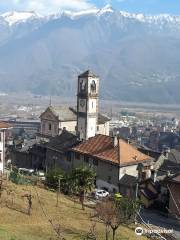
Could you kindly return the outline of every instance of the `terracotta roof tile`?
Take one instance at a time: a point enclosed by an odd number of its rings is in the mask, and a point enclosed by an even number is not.
[[[5,129],[10,128],[10,125],[4,122],[0,122],[0,129]]]
[[[152,158],[142,153],[132,146],[121,139],[117,140],[119,141],[119,147],[118,145],[114,147],[113,138],[113,137],[108,136],[99,134],[94,137],[90,138],[86,141],[73,148],[73,150],[80,153],[87,154],[100,159],[113,162],[113,163],[125,165],[130,164],[135,164],[143,161],[152,160]],[[120,161],[119,159],[120,156]]]

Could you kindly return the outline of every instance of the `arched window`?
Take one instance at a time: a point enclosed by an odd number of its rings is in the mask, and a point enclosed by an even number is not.
[[[82,80],[80,82],[80,91],[85,91],[86,89],[86,82]]]
[[[96,84],[94,80],[93,80],[91,84],[91,92],[94,93],[96,92]]]

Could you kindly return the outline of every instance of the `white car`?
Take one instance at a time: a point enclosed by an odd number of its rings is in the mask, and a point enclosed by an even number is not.
[[[19,168],[19,173],[23,175],[27,175],[32,176],[34,172],[34,170],[33,169]]]
[[[34,174],[37,176],[38,176],[39,180],[45,181],[46,177],[45,178],[45,173],[41,171],[39,171]]]
[[[98,199],[105,198],[109,196],[109,192],[105,190],[101,189],[96,189],[95,192],[95,198]]]

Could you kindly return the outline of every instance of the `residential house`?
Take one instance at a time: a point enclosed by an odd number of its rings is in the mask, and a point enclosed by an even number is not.
[[[10,129],[10,125],[6,123],[2,122],[0,122],[0,172],[1,174],[4,173],[5,164],[6,152],[6,132],[9,127]]]
[[[125,196],[129,198],[134,199],[138,196],[138,178],[137,176],[127,175],[129,174],[124,174],[122,178],[120,179],[119,184],[119,189],[120,191],[122,196]]]
[[[70,149],[75,146],[80,142],[77,136],[65,130],[63,130],[61,134],[55,137],[50,139],[46,146],[47,151],[46,154],[46,160],[45,162],[47,171],[48,170],[57,168],[67,172],[72,169],[72,167],[71,154]]]
[[[139,194],[140,198],[146,207],[153,207],[157,209],[162,211],[167,212],[167,208],[169,207],[170,197],[169,191],[167,185],[167,179],[171,179],[173,175],[174,176],[180,172],[180,152],[174,149],[165,152],[161,154],[155,162],[152,169],[151,170],[151,177],[149,178],[143,179],[143,177],[139,177],[140,181],[139,188]],[[142,171],[139,171],[139,175],[140,173]]]
[[[45,170],[46,148],[46,143],[36,139],[32,139],[34,140],[30,140],[26,143],[20,148],[15,148],[11,153],[11,161],[13,165],[19,168],[25,168],[37,170]]]
[[[169,177],[165,180],[167,184],[167,188],[169,193],[169,211],[170,215],[171,215],[179,219],[180,219],[180,172],[174,175]]]
[[[87,165],[94,168],[96,175],[96,184],[98,188],[103,188],[108,190],[112,192],[120,190],[120,180],[125,174],[133,176],[137,178],[138,176],[138,170],[137,168],[139,163],[145,164],[151,166],[152,166],[153,162],[153,158],[149,157],[149,156],[142,153],[132,146],[123,140],[116,137],[112,137],[104,135],[99,134],[83,142],[72,148],[72,155],[73,167],[77,167],[83,165]]]
[[[151,178],[149,178],[145,180],[140,182],[139,184],[138,193],[140,199],[144,206],[147,208],[153,205],[158,198],[159,198],[160,194],[160,184],[158,182],[154,182]]]

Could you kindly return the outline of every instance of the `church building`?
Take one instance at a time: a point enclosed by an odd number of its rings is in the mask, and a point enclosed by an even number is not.
[[[109,135],[109,123],[110,119],[107,117],[99,113],[99,77],[97,76],[89,70],[78,76],[77,99],[77,107],[72,107],[64,106],[58,107],[50,106],[42,113],[40,117],[41,121],[41,126],[40,135],[41,139],[47,140],[51,137],[54,137],[60,134],[64,128],[65,129],[70,132],[76,134],[80,140],[86,140],[98,134]]]

